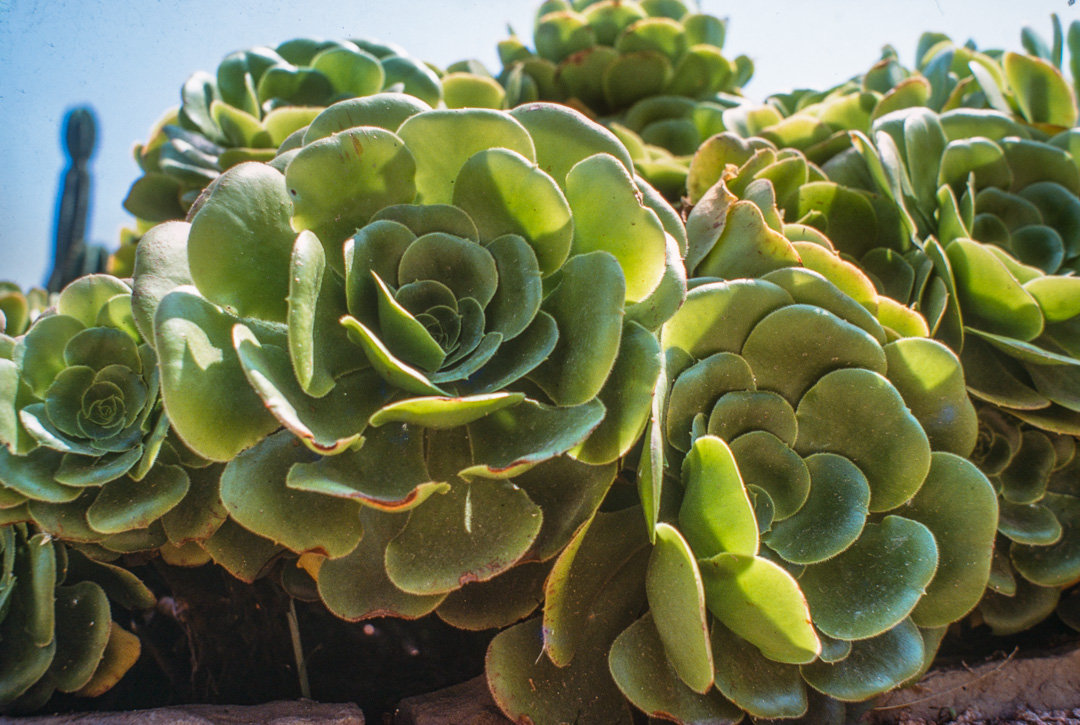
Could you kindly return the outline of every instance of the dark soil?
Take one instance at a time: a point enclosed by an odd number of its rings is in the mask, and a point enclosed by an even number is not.
[[[139,661],[114,689],[95,700],[57,694],[42,711],[51,713],[121,711],[189,704],[245,705],[300,698],[301,690],[288,625],[289,598],[271,575],[247,585],[213,565],[190,569],[168,566],[157,560],[134,569],[160,599],[156,609],[142,613],[114,612],[119,622],[141,637],[143,648]],[[371,725],[388,725],[400,700],[459,684],[482,674],[486,648],[494,632],[467,632],[455,629],[433,616],[414,621],[385,618],[348,623],[330,614],[320,602],[294,601],[307,664],[312,700],[328,703],[356,702]],[[954,625],[942,644],[938,664],[983,662],[988,659],[1080,645],[1080,635],[1053,616],[1038,626],[1013,637],[993,637],[986,626]],[[1029,713],[1031,719],[1008,721],[1030,725],[1077,723],[1077,713]],[[984,723],[975,716],[945,710],[939,722]]]
[[[99,698],[89,699],[57,694],[42,711],[54,713],[133,710],[194,703],[245,705],[300,698],[301,692],[288,624],[289,597],[268,577],[249,585],[234,579],[216,565],[185,569],[154,562],[134,570],[160,599],[157,608],[144,613],[115,612],[119,621],[142,639],[141,658],[115,688]],[[348,623],[330,614],[320,602],[294,602],[305,654],[312,699],[321,702],[356,702],[362,709],[369,724],[381,725],[401,699],[447,687],[479,675],[483,670],[484,653],[494,632],[473,633],[455,629],[433,616],[414,621],[384,618]]]
[[[1056,615],[1052,615],[1036,626],[1017,634],[1004,637],[994,636],[987,625],[972,626],[966,619],[952,625],[943,641],[935,662],[935,666],[947,666],[963,662],[969,665],[989,659],[1007,656],[1015,652],[1014,657],[1022,657],[1032,653],[1071,647],[1080,647],[1080,633],[1064,624]]]

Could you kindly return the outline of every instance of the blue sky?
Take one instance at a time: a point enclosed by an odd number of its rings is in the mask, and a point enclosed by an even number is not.
[[[127,0],[0,0],[0,259],[0,277],[25,286],[42,283],[51,252],[56,196],[64,161],[59,140],[63,113],[76,104],[93,104],[99,121],[98,146],[91,167],[94,179],[89,239],[115,247],[128,216],[120,204],[139,173],[130,149],[168,108],[178,104],[180,84],[195,70],[213,70],[226,53],[256,45],[274,45],[294,37],[367,37],[398,43],[415,55],[442,67],[462,58],[476,58],[497,72],[496,43],[505,36],[508,22],[531,44],[533,0],[404,0],[394,3],[365,0]],[[1080,4],[1069,8],[1067,0],[780,0],[753,3],[724,0],[701,0],[702,11],[729,18],[727,55],[748,54],[756,63],[756,74],[745,93],[755,99],[796,87],[826,88],[864,70],[879,57],[882,45],[892,44],[910,65],[919,34],[925,30],[944,32],[960,42],[973,37],[980,47],[1020,48],[1020,28],[1029,24],[1048,37],[1050,12],[1057,12],[1065,25],[1080,17]]]

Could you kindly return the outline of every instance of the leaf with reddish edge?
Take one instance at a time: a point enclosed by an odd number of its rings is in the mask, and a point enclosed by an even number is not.
[[[479,479],[469,483],[458,479],[447,493],[430,499],[412,511],[405,527],[388,545],[386,553],[386,570],[392,582],[404,591],[420,595],[440,594],[456,590],[468,582],[488,580],[513,566],[527,551],[539,532],[543,518],[542,512],[521,489],[507,481]]]
[[[387,576],[384,563],[387,544],[400,533],[407,520],[407,516],[391,514],[365,507],[361,511],[359,521],[365,533],[356,549],[345,557],[324,561],[318,571],[319,594],[327,608],[336,615],[352,622],[374,617],[393,616],[413,620],[432,612],[446,597],[442,594],[420,596],[404,592],[395,586]]]

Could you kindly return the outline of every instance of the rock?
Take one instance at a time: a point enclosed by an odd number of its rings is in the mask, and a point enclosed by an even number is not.
[[[1073,648],[1029,657],[1012,657],[994,660],[975,666],[939,667],[932,670],[915,686],[887,694],[877,701],[871,720],[876,723],[896,723],[923,720],[936,721],[944,715],[955,719],[956,714],[968,711],[979,717],[991,719],[1010,718],[1027,710],[1042,711],[1068,711],[1080,708],[1080,649]]]
[[[0,723],[16,725],[365,725],[363,713],[356,704],[322,704],[310,701],[280,701],[253,706],[217,705],[189,705],[138,711],[110,713],[98,712],[13,719],[0,717]]]
[[[394,725],[514,725],[498,709],[490,693],[484,675],[450,688],[403,700],[395,716]]]

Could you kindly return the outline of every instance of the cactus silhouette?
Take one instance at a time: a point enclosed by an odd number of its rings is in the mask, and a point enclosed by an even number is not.
[[[92,109],[78,106],[65,116],[63,140],[65,152],[70,161],[64,174],[58,208],[52,270],[47,281],[47,290],[57,292],[77,277],[104,270],[106,254],[100,246],[87,244],[85,240],[86,224],[90,203],[91,179],[88,166],[96,144],[96,123]]]

